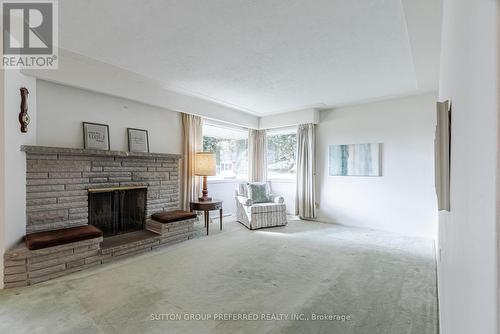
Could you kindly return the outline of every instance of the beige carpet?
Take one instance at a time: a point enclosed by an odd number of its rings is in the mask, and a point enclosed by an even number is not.
[[[157,251],[31,287],[0,292],[0,333],[266,333],[296,333],[437,334],[437,299],[433,242],[429,240],[407,238],[387,233],[312,222],[292,221],[288,226],[252,232],[235,222],[225,223],[223,232],[218,231],[217,223],[211,224],[211,234]],[[327,318],[317,319],[325,313]]]

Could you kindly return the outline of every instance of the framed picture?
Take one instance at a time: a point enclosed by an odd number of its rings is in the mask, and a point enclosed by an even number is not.
[[[128,142],[129,152],[149,152],[149,150],[148,131],[146,130],[131,128],[127,128],[128,138]]]
[[[382,144],[378,143],[370,143],[366,144],[329,145],[329,176],[381,176],[381,148]]]
[[[110,150],[109,126],[104,124],[93,123],[87,122],[83,122],[84,147],[86,149]]]

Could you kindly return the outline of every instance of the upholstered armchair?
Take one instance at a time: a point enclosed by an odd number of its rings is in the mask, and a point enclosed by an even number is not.
[[[268,200],[267,202],[255,203],[248,197],[247,183],[240,183],[236,191],[237,221],[241,223],[251,230],[277,226],[282,226],[287,224],[286,207],[284,203],[284,198],[280,196],[276,196],[271,193],[270,184],[266,182],[266,188]]]

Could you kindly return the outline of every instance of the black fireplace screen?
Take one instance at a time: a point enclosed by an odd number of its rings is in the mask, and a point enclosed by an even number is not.
[[[105,191],[89,192],[89,224],[93,225],[102,230],[104,237],[126,233],[144,229],[147,194],[147,188],[142,188],[138,189],[132,189]]]

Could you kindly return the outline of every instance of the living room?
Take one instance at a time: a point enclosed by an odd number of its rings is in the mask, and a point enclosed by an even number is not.
[[[4,44],[0,149],[0,243],[3,279],[0,295],[0,331],[11,333],[40,332],[205,333],[448,333],[497,333],[497,182],[498,90],[498,6],[493,0],[473,1],[374,1],[369,3],[340,1],[151,1],[91,1],[43,1],[50,4],[52,29],[51,60],[35,66],[23,63],[22,52],[7,53],[15,44],[35,37],[47,42],[37,24],[27,25],[32,35],[15,35],[15,23],[28,20],[19,13],[47,18],[44,7],[22,7],[18,1],[2,1],[2,9],[10,24],[5,36],[18,40]],[[19,58],[15,66],[5,60],[6,56]]]

